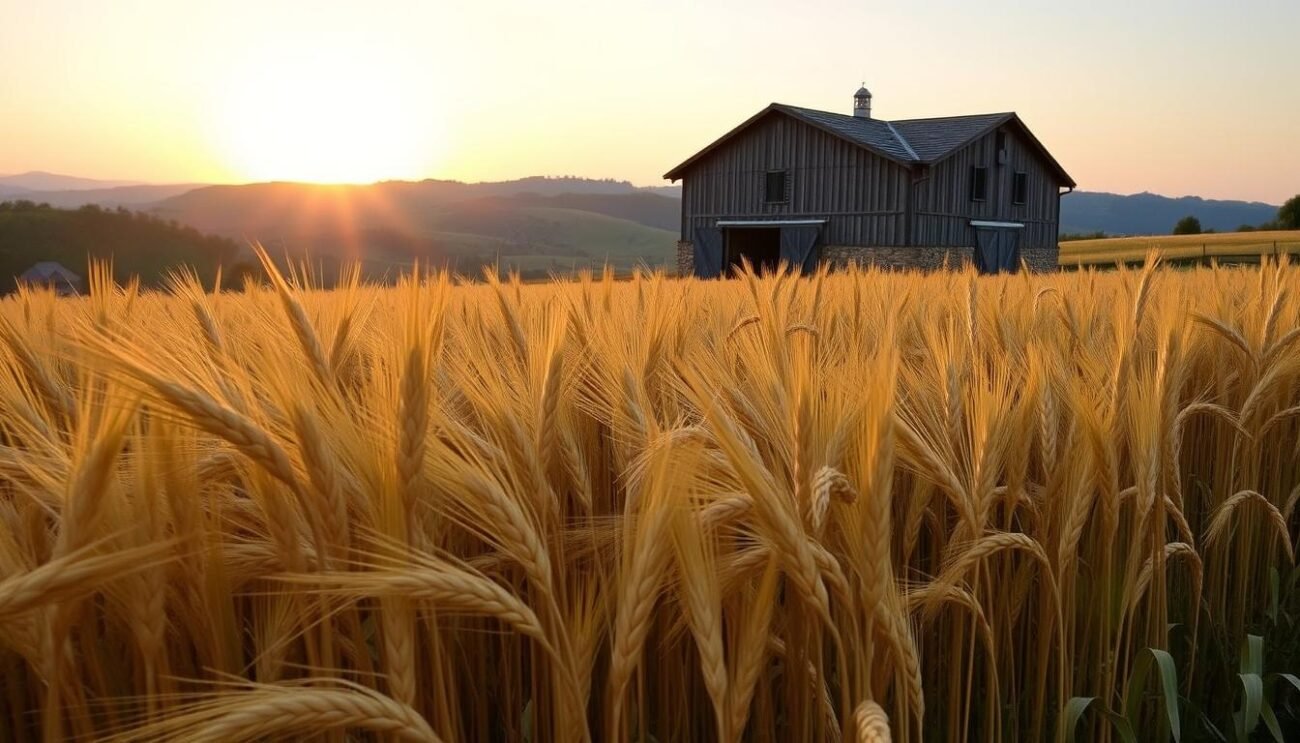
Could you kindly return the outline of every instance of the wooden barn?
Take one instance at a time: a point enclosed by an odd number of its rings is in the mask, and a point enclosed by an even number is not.
[[[970,260],[983,272],[1015,271],[1023,261],[1034,271],[1054,270],[1058,260],[1059,198],[1077,185],[1014,112],[891,121],[871,118],[871,93],[864,86],[855,93],[852,116],[773,103],[667,173],[665,179],[682,181],[683,192],[678,264],[680,274],[716,278],[745,259],[767,270],[782,261],[809,271],[822,261],[874,263],[883,266],[933,269]]]

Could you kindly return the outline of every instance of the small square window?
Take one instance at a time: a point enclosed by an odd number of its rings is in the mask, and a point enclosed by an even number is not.
[[[1022,205],[1027,202],[1028,190],[1027,173],[1023,172],[1017,172],[1014,174],[1013,187],[1013,203],[1017,205]]]
[[[971,178],[971,195],[970,197],[972,201],[985,201],[987,198],[987,167],[976,166],[972,167]]]
[[[788,199],[787,187],[788,187],[788,171],[769,171],[766,173],[765,186],[765,202],[770,204],[775,203],[786,203]]]

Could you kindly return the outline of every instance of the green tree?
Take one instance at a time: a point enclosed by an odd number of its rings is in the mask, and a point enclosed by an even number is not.
[[[1201,234],[1203,231],[1199,219],[1194,216],[1189,215],[1179,220],[1173,229],[1172,235],[1184,235]]]
[[[1252,232],[1256,231],[1256,227],[1252,225],[1243,223],[1237,228],[1236,232]]]
[[[72,271],[84,275],[88,259],[112,259],[115,279],[122,283],[135,274],[147,286],[160,286],[170,270],[183,265],[193,266],[207,287],[211,285],[218,264],[233,261],[239,250],[238,245],[229,239],[204,235],[189,228],[173,228],[153,217],[91,206],[74,209],[56,209],[27,200],[18,200],[0,205],[0,295],[14,288],[13,279],[37,262],[56,261]]]
[[[1279,208],[1277,220],[1278,228],[1286,230],[1295,230],[1300,229],[1300,195],[1292,197]]]

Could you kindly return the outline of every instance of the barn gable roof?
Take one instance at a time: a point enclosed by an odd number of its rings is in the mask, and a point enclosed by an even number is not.
[[[693,165],[727,141],[770,113],[780,112],[902,165],[931,165],[942,160],[993,129],[1007,123],[1014,125],[1068,187],[1075,187],[1075,182],[1024,124],[1014,112],[892,121],[858,117],[777,103],[774,102],[667,173],[664,178],[676,181]]]

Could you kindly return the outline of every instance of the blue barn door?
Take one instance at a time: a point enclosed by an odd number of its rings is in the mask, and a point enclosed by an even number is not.
[[[1005,229],[1000,231],[999,244],[1000,270],[1015,273],[1019,268],[1019,245],[1020,229]]]
[[[816,268],[817,256],[816,245],[820,230],[820,225],[790,225],[780,227],[780,253],[781,259],[791,270],[806,274],[813,272]]]
[[[716,278],[722,274],[723,268],[723,234],[720,229],[703,227],[695,229],[693,245],[694,257],[694,275],[701,278]]]
[[[978,272],[983,274],[997,273],[999,262],[999,239],[997,230],[986,228],[976,228],[976,244],[973,259],[974,264]]]
[[[976,245],[974,253],[974,264],[978,271],[983,274],[1018,271],[1019,265],[1019,246],[1020,230],[1016,228],[1002,228],[980,227],[976,229]]]

